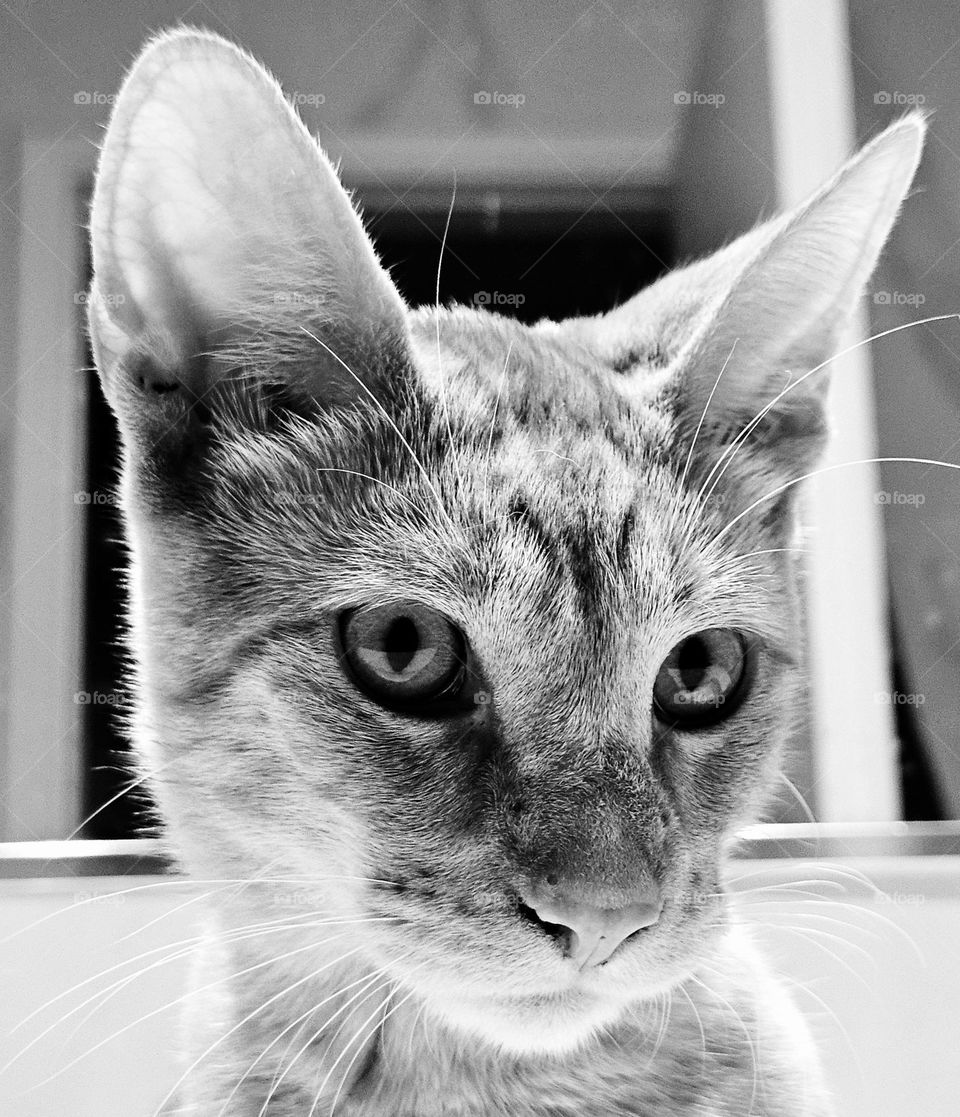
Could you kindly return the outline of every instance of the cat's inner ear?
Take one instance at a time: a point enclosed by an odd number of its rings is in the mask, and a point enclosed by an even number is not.
[[[354,396],[361,381],[376,376],[377,355],[406,345],[405,310],[332,166],[284,99],[275,81],[249,56],[217,36],[191,31],[164,35],[147,46],[126,79],[116,104],[100,158],[91,216],[94,278],[90,302],[91,334],[107,393],[118,409],[149,406],[149,400],[136,400],[136,386],[201,399],[232,371],[249,379],[267,366],[292,389],[331,402]]]
[[[800,208],[757,228],[714,255],[670,275],[602,320],[608,345],[629,349],[631,334],[642,337],[652,329],[663,331],[671,351],[672,387],[679,400],[681,427],[688,439],[700,428],[697,446],[707,462],[769,404],[773,404],[753,434],[753,447],[769,459],[760,465],[770,473],[802,473],[816,456],[825,435],[824,398],[829,366],[805,379],[776,400],[779,393],[836,354],[844,329],[871,274],[913,178],[922,147],[924,123],[918,114],[895,123],[854,157]]]

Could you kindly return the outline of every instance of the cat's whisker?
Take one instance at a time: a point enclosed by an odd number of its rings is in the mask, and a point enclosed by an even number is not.
[[[828,877],[807,877],[768,884],[761,884],[749,889],[742,889],[742,891],[751,891],[763,889],[783,889],[792,890],[802,887],[817,885],[827,889],[834,889],[840,892],[845,891],[847,885],[839,880],[835,880]],[[764,867],[727,878],[727,885],[739,887],[744,882],[757,879],[772,872],[775,876],[780,874],[778,868]],[[872,893],[880,892],[865,878],[855,877],[855,883],[865,885]],[[831,869],[835,867],[823,863],[823,869]],[[713,893],[714,897],[725,893]],[[817,868],[821,867],[818,863]],[[819,895],[815,893],[808,894]]]
[[[798,909],[795,902],[789,901],[772,900],[760,902],[750,912],[761,912],[769,918],[793,918],[830,923],[851,931],[856,931],[876,941],[882,937],[878,931],[862,926],[850,918],[844,918],[819,911]],[[816,903],[811,903],[806,906],[812,908],[823,906]],[[835,906],[829,901],[825,901],[824,905]],[[786,909],[780,911],[778,907]]]
[[[66,1037],[65,1044],[103,1007],[132,984],[159,967],[171,964],[187,957],[204,944],[204,936],[198,936],[188,947],[168,954],[151,964],[112,982],[106,988],[98,990],[79,1005],[61,1016],[51,1027],[58,1027],[86,1006],[91,1005],[88,1012],[76,1022]],[[268,926],[247,925],[241,928],[229,928],[221,932],[222,941],[233,943],[245,942],[272,933],[294,930],[302,926],[310,927],[324,925],[321,923],[283,925],[278,927]],[[125,961],[88,980],[84,984],[97,980],[113,970],[143,959],[143,955]],[[77,989],[76,985],[73,989],[60,996],[66,996]],[[20,1027],[27,1021],[21,1021]]]
[[[960,464],[933,459],[895,456],[885,456],[860,459],[837,463],[817,468],[782,483],[755,500],[723,526],[710,542],[714,547],[733,527],[762,504],[801,483],[812,478],[832,473],[838,470],[860,465],[895,463],[934,466],[960,471]]]
[[[271,1005],[294,990],[315,979],[321,974],[358,953],[363,948],[355,947],[305,975],[269,997],[217,1039],[189,1065],[170,1089],[155,1111],[153,1117],[160,1117],[165,1105],[199,1065],[215,1050],[241,1028],[259,1015]]]
[[[361,989],[324,1020],[320,1028],[313,1032],[288,1063],[281,1074],[276,1078],[257,1116],[264,1117],[271,1101],[277,1089],[301,1057],[324,1033],[335,1019],[346,1011],[359,998],[365,999],[366,992],[390,969],[388,964],[369,973],[362,978],[343,987],[336,993],[326,998],[314,1006],[314,1012],[331,1000],[357,985],[361,985]],[[328,1044],[326,1053],[329,1053],[330,1046],[340,1031],[339,1027]],[[404,960],[411,955],[411,951],[394,960],[394,963]]]
[[[837,1014],[824,999],[817,994],[808,982],[802,982],[781,973],[778,976],[801,995],[810,998],[831,1021],[845,1040],[849,1054],[852,1056],[862,1076],[863,1070],[861,1061],[848,1031]]]
[[[702,411],[691,441],[681,474],[674,502],[671,518],[671,524],[676,524],[679,503],[683,496],[698,439],[711,403],[737,346],[739,338],[736,338],[714,381]]]
[[[241,884],[232,884],[190,897],[181,903],[163,912],[159,915],[117,939],[119,944],[144,932],[164,920],[197,903],[202,903],[216,895],[221,895],[234,887],[237,896],[257,880],[261,873]],[[282,857],[278,856],[264,866],[263,873],[267,873],[282,861]]]
[[[747,1042],[750,1052],[753,1071],[752,1086],[750,1100],[746,1108],[746,1112],[752,1112],[759,1082],[759,1066],[756,1045],[749,1027],[738,1010],[724,997],[708,984],[702,981],[695,975],[691,975],[690,980],[701,987],[705,992],[727,1008],[733,1017],[738,1022]],[[720,978],[724,975],[719,974],[708,965],[704,965],[700,968]]]
[[[757,412],[719,457],[709,473],[698,495],[703,498],[704,490],[718,468],[720,470],[706,495],[706,500],[710,497],[739,448],[745,441],[759,423],[788,393],[835,361],[864,346],[905,330],[939,321],[956,320],[960,321],[960,314],[953,313],[935,316],[900,324],[871,335],[844,348],[791,382]]]
[[[68,1039],[80,1029],[92,1016],[133,983],[141,979],[153,969],[176,962],[188,956],[203,945],[203,939],[188,948],[164,957],[151,965],[140,969],[113,982],[105,989],[99,990],[81,1004],[60,1017],[52,1027],[60,1026],[75,1013],[81,1011],[87,1005],[92,1005],[88,1012],[71,1030]],[[271,934],[281,934],[321,927],[340,925],[347,923],[381,921],[380,920],[324,920],[274,926],[251,930],[228,930],[221,932],[221,942],[235,944],[242,943]],[[334,936],[319,942],[311,942],[311,947],[335,941],[342,936]],[[387,921],[392,917],[382,917],[382,921]],[[233,980],[232,976],[224,980]]]
[[[324,1077],[307,1117],[312,1116],[337,1066],[353,1045],[360,1041],[355,1054],[347,1066],[331,1105],[330,1117],[334,1117],[336,1105],[356,1058],[361,1054],[367,1041],[366,1033],[370,1024],[389,1003],[396,992],[397,980],[391,977],[386,984],[390,987],[387,994],[367,1017],[342,1049]],[[374,1036],[378,1028],[382,1028],[387,1018],[400,1008],[413,994],[412,990],[396,1005],[382,1017],[379,1024],[374,1026],[369,1035]],[[409,972],[415,973],[426,965],[425,960]]]
[[[37,1016],[49,1008],[94,982],[99,981],[114,972],[158,954],[164,955],[157,965],[175,961],[185,956],[202,943],[204,937],[200,935],[170,944],[164,944],[117,963],[89,977],[51,998],[34,1009],[11,1029],[11,1034],[15,1034]],[[63,1022],[77,1011],[81,1011],[90,1001],[103,994],[106,990],[99,990],[94,996],[77,1007],[51,1027]],[[138,971],[138,976],[148,972],[155,967],[152,965]],[[122,978],[108,986],[107,990],[112,989],[127,978]]]
[[[270,878],[209,878],[191,877],[188,881],[179,877],[97,894],[74,902],[45,915],[0,939],[0,947],[58,917],[67,915],[79,908],[102,902],[107,899],[116,899],[137,893],[164,888],[184,888],[185,884],[192,886],[242,884],[290,884],[305,885],[322,883],[328,881],[350,881],[392,885],[395,881],[354,875],[326,875],[322,876],[290,876]]]
[[[175,1006],[183,1003],[195,995],[262,968],[310,950],[316,950],[343,936],[334,936],[333,938],[307,944],[266,960],[240,971],[193,989],[156,1008],[98,1042],[94,1046],[72,1060],[46,1079],[36,1084],[36,1089],[58,1077],[81,1061],[138,1025],[169,1010]],[[0,1070],[0,1076],[4,1073],[56,1028],[81,1011],[105,992],[101,990],[70,1010],[44,1029],[11,1058]],[[134,975],[120,979],[118,984],[122,987],[149,970],[174,959],[167,958]],[[117,991],[112,985],[104,1003]]]
[[[779,772],[778,777],[791,793],[803,812],[807,820],[812,823],[817,823],[816,817],[806,800],[794,783],[789,779],[785,773]]]
[[[448,439],[448,445],[451,455],[451,461],[456,461],[453,456],[454,442],[445,378],[443,370],[440,328],[440,286],[443,257],[447,242],[456,196],[456,179],[454,171],[454,183],[439,252],[435,286],[435,310],[434,314],[437,370],[441,398]],[[461,478],[458,487],[463,488]]]
[[[324,1025],[325,1030],[342,1012],[341,1020],[334,1031],[328,1036],[322,1061],[326,1060],[331,1054],[342,1032],[348,1025],[355,1010],[346,1011],[352,1002],[357,1001],[357,1009],[371,997],[384,988],[395,985],[396,979],[390,972],[390,965],[385,965],[379,969],[371,980],[326,1021]]]
[[[815,913],[805,913],[787,912],[779,913],[767,911],[764,914],[764,924],[773,929],[791,930],[818,937],[824,940],[840,944],[858,955],[866,962],[874,961],[874,955],[868,950],[858,944],[843,936],[815,926],[801,926],[798,920],[805,918],[809,920],[820,919],[842,927],[847,930],[853,930],[850,925],[841,920],[825,916],[819,916]],[[879,938],[876,934],[863,928],[855,929],[875,940]]]
[[[426,1001],[422,999],[420,1005],[414,1017],[408,1039],[408,1047],[407,1052],[409,1058],[413,1059],[413,1042],[418,1025],[425,1012],[426,1006]],[[426,1026],[424,1022],[424,1030],[425,1040],[427,1035]]]
[[[336,1107],[342,1091],[349,1077],[352,1067],[365,1048],[365,1040],[358,1045],[355,1053],[345,1070],[339,1086],[331,1104],[330,1117],[334,1117]],[[384,1014],[374,1029],[374,1034],[378,1029],[382,1031],[385,1026],[387,1019],[399,1010],[408,1001],[414,996],[415,990],[410,990],[406,995]],[[382,1005],[389,1004],[389,1000],[395,995],[397,987],[395,983]]]
[[[267,1107],[285,1073],[284,1064],[289,1055],[290,1050],[318,1010],[323,1004],[348,990],[355,984],[367,981],[371,975],[367,974],[353,982],[341,987],[321,1002],[312,1004],[308,1009],[283,1028],[266,1047],[262,1049],[241,1077],[236,1081],[219,1114],[225,1114],[227,1106],[258,1063],[262,1060],[269,1050],[278,1043],[287,1032],[293,1030],[293,1034],[288,1042],[284,1051],[277,1060],[270,1086],[263,1107],[264,1112]]]
[[[765,548],[741,554],[735,554],[722,558],[719,563],[720,566],[753,571],[757,571],[758,567],[744,567],[746,560],[757,557],[761,557],[765,555],[782,553],[786,554],[807,555],[811,553],[811,549],[806,547],[789,547]]]
[[[823,901],[833,907],[849,908],[850,912],[873,922],[886,932],[894,932],[912,951],[919,965],[926,966],[927,962],[920,947],[910,934],[894,920],[872,908],[863,907],[852,903],[841,905],[834,901]],[[873,931],[849,919],[836,921],[850,929],[854,929],[879,941],[883,938],[879,930]],[[794,911],[796,918],[832,918],[816,912]],[[810,906],[817,906],[813,901]],[[784,900],[785,904],[791,903]]]
[[[420,471],[426,485],[434,497],[438,507],[450,527],[456,530],[456,526],[450,516],[434,483],[424,465],[400,429],[396,422],[376,396],[363,381],[332,348],[305,327],[301,326],[301,330],[338,362],[357,383],[383,415],[414,463]]]
[[[790,933],[796,935],[813,946],[817,947],[837,965],[842,968],[867,990],[872,992],[873,988],[855,968],[835,950],[831,949],[823,939],[841,943],[845,946],[853,946],[848,941],[815,928],[805,928],[792,924],[772,923],[757,920],[757,926],[765,927],[778,933]],[[875,961],[872,955],[865,951],[860,951],[868,961]]]
[[[804,856],[805,868],[820,872],[824,876],[795,879],[761,887],[788,887],[815,885],[843,890],[852,883],[865,889],[870,896],[885,896],[884,892],[861,870],[850,864],[837,865],[827,860],[816,860],[817,841],[811,838],[811,853]],[[776,876],[780,874],[777,868],[764,867],[730,878],[731,884],[757,878],[771,872]]]
[[[173,756],[168,760],[151,771],[145,772],[112,796],[86,816],[66,837],[65,841],[72,841],[96,818],[105,810],[137,788],[140,787],[160,773],[164,771],[177,760],[178,756]]]
[[[829,895],[826,891],[816,892],[804,887],[806,885],[817,885],[827,890],[830,885],[841,895],[851,895],[848,884],[836,881],[811,879],[762,885],[746,888],[737,886],[735,891],[726,894],[728,898],[736,902],[750,903],[755,897],[762,897],[767,904],[800,904],[818,907],[827,905],[831,908],[844,909],[882,920],[887,918],[864,904],[886,900],[886,894],[868,882],[864,885],[868,890],[865,896],[845,900],[836,895]],[[710,894],[710,898],[719,898],[724,894]],[[855,879],[857,885],[865,883]]]
[[[566,455],[561,454],[555,450],[549,447],[540,447],[533,450],[534,454],[548,454],[557,460],[566,462],[574,466],[579,469],[583,464],[579,461]]]
[[[832,874],[832,877],[826,876],[822,877],[818,880],[809,881],[809,883],[819,883],[825,885],[833,878],[837,878],[837,883],[848,882],[862,886],[870,895],[883,895],[883,891],[870,878],[866,873],[852,865],[838,865],[825,861],[817,861],[813,866],[817,871],[826,874]]]
[[[825,906],[840,909],[848,908],[852,911],[864,911],[863,907],[854,901],[844,901],[816,892],[792,888],[788,885],[770,885],[739,891],[728,897],[736,908],[748,908],[755,904],[758,898],[767,906],[772,907],[778,905],[792,907],[802,906],[819,908]]]
[[[227,1107],[242,1085],[257,1065],[278,1042],[291,1030],[295,1030],[284,1051],[279,1057],[267,1099],[268,1103],[279,1083],[282,1068],[291,1048],[323,1002],[319,1004],[313,1004],[304,1012],[283,1028],[266,1047],[262,1049],[235,1084],[220,1110],[218,1117],[225,1117]],[[352,986],[340,987],[334,997]],[[366,981],[367,976],[357,980]]]
[[[315,467],[315,473],[337,473],[349,475],[378,484],[396,495],[402,500],[419,516],[422,510],[414,501],[394,485],[382,479],[360,471],[339,467]]]
[[[661,996],[661,1008],[659,1016],[659,1024],[653,1050],[648,1061],[648,1066],[652,1066],[665,1040],[669,1028],[673,1004],[673,989],[668,989]]]
[[[99,981],[110,974],[159,954],[163,956],[131,975],[125,975],[105,988],[99,990],[52,1025],[50,1030],[64,1022],[99,997],[109,998],[131,981],[141,978],[155,969],[186,957],[205,943],[206,935],[200,934],[190,938],[162,945],[123,960],[59,993],[34,1009],[10,1030],[13,1035],[44,1011],[94,982]],[[288,916],[260,923],[247,924],[220,930],[221,941],[236,943],[271,934],[279,934],[322,927],[363,924],[395,921],[396,917],[389,916],[348,919],[314,919],[319,912]],[[291,919],[308,920],[304,922],[293,923]],[[35,1040],[43,1038],[44,1033]]]
[[[876,924],[885,931],[895,933],[910,946],[919,964],[926,965],[924,957],[916,942],[903,927],[894,920],[880,912],[872,904],[878,900],[886,901],[887,897],[885,893],[878,891],[874,896],[866,897],[871,906],[855,901],[843,901],[814,894],[783,888],[785,899],[780,900],[767,898],[763,899],[764,909],[769,911],[776,903],[795,911],[798,916],[811,917],[820,914],[816,912],[796,911],[800,905],[817,908],[824,906],[846,912],[863,920]],[[841,921],[845,925],[868,933],[866,929],[849,918]],[[761,894],[767,889],[761,888],[739,894],[746,897],[752,893]],[[795,899],[794,896],[811,896],[811,899]],[[772,891],[779,886],[769,886],[769,890]],[[879,932],[868,932],[879,937]]]
[[[688,1002],[694,1014],[697,1021],[701,1042],[701,1069],[704,1068],[707,1051],[707,1044],[706,1035],[702,1019],[696,1004],[685,986],[681,985],[679,989]]]
[[[291,1035],[283,1051],[277,1058],[272,1078],[267,1093],[268,1098],[277,1090],[282,1072],[290,1059],[290,1054],[295,1045],[299,1043],[303,1034],[312,1024],[313,1019],[317,1011],[317,1005],[311,1004],[310,1008],[295,1021],[296,1026]],[[290,1025],[280,1033],[281,1037],[285,1032],[290,1030]]]
[[[380,1001],[343,1048],[325,1075],[307,1113],[307,1117],[314,1117],[326,1087],[338,1065],[356,1041],[367,1034],[367,1030],[370,1024],[389,1002],[393,992],[392,979],[377,986],[359,1004],[364,1004],[369,996],[378,994],[386,984],[389,988],[387,994]],[[376,1033],[376,1024],[371,1034]],[[362,1040],[360,1050],[362,1050]]]

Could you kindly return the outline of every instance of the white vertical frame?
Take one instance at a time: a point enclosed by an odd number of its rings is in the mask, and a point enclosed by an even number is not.
[[[82,506],[75,495],[83,490],[85,385],[80,373],[83,357],[78,321],[84,278],[81,271],[83,227],[78,218],[78,187],[92,160],[92,147],[26,135],[22,144],[18,198],[12,193],[19,223],[18,332],[14,373],[4,386],[5,426],[11,435],[6,457],[8,505],[7,574],[3,618],[7,711],[3,737],[0,835],[4,840],[64,838],[80,823],[82,768],[82,706],[77,700],[81,676],[83,540]]]
[[[901,803],[892,707],[880,697],[891,688],[883,525],[875,495],[881,487],[878,466],[864,464],[812,479],[805,494],[810,554],[807,566],[809,638],[816,790],[819,817],[824,821],[869,821],[901,818]],[[780,204],[786,207],[798,203],[835,171],[855,146],[856,135],[846,2],[839,0],[765,0],[771,111]],[[824,465],[870,458],[876,455],[876,426],[870,353],[864,346],[833,362],[829,412],[834,434]],[[860,312],[846,343],[868,337],[867,315]]]

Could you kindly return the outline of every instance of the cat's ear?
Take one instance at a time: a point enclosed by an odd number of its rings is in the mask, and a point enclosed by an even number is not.
[[[605,318],[606,345],[625,352],[639,339],[641,349],[658,334],[664,341],[684,424],[689,434],[703,422],[698,444],[707,455],[729,441],[787,386],[835,355],[844,329],[871,274],[909,188],[920,157],[925,127],[918,113],[895,123],[858,153],[838,173],[799,208],[748,233],[713,256],[673,273]],[[818,452],[825,433],[824,398],[828,368],[790,389],[756,428],[753,445],[765,448],[770,473],[802,473]]]
[[[350,398],[378,374],[382,355],[406,348],[405,308],[330,163],[287,103],[274,79],[246,54],[220,37],[197,31],[180,31],[155,38],[136,61],[118,96],[100,158],[91,216],[94,277],[90,301],[90,331],[106,392],[126,425],[150,425],[151,413],[166,427],[233,376],[248,384],[264,367],[294,392],[327,404]]]

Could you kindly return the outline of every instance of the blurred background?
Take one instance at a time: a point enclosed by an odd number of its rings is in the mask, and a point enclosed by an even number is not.
[[[348,3],[143,2],[70,6],[6,0],[0,4],[0,502],[0,838],[132,837],[146,821],[143,793],[121,794],[130,778],[120,715],[126,702],[121,643],[123,551],[113,495],[117,466],[116,432],[91,370],[82,327],[88,267],[84,225],[98,141],[125,68],[150,32],[183,21],[217,30],[248,48],[272,70],[357,194],[371,231],[408,302],[433,301],[447,213],[452,222],[440,273],[440,296],[532,320],[608,309],[678,261],[711,249],[819,184],[857,144],[912,107],[931,112],[931,134],[916,185],[851,340],[960,309],[960,27],[953,4],[842,3],[573,0],[516,5],[500,0],[364,0]],[[772,818],[847,821],[956,818],[960,813],[960,522],[956,473],[930,466],[887,464],[841,469],[812,484],[807,499],[809,705]],[[950,319],[905,328],[835,362],[833,462],[898,455],[955,461],[960,455],[960,322]]]

